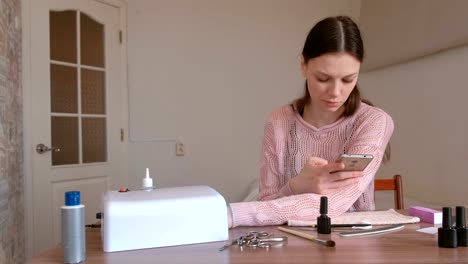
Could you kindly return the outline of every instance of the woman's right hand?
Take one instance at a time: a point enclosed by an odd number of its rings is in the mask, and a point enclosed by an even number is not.
[[[294,194],[313,193],[324,195],[329,193],[356,183],[363,174],[361,171],[339,171],[344,168],[344,164],[340,162],[336,163],[328,163],[328,161],[317,157],[312,157],[308,159],[300,173],[289,181],[291,190]]]

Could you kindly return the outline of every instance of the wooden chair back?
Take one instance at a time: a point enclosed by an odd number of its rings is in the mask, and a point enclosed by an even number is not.
[[[374,191],[394,190],[394,193],[395,209],[404,209],[403,188],[402,180],[402,176],[397,174],[397,175],[392,176],[394,177],[390,179],[375,179],[374,182]]]

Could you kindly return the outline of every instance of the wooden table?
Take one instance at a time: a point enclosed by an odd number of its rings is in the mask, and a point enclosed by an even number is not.
[[[417,224],[407,224],[404,229],[387,233],[357,237],[340,237],[338,233],[332,232],[331,237],[336,243],[336,248],[326,247],[317,243],[279,231],[276,226],[260,227],[239,227],[230,230],[230,237],[234,238],[244,234],[251,230],[261,230],[271,232],[278,236],[288,236],[288,240],[284,244],[272,246],[268,249],[256,248],[240,248],[236,246],[232,246],[223,251],[217,251],[225,242],[218,242],[129,251],[106,253],[102,251],[100,229],[87,229],[87,259],[85,263],[96,264],[106,263],[119,264],[162,263],[294,263],[458,263],[468,263],[468,247],[448,248],[439,248],[437,244],[437,236],[414,231],[432,225],[424,223]],[[30,259],[27,263],[31,264],[40,263],[62,263],[62,256],[60,246]],[[311,234],[316,235],[315,231],[304,231]]]

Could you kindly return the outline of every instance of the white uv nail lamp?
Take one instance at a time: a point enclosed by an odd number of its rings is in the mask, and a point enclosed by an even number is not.
[[[227,209],[224,197],[211,187],[205,186],[185,186],[187,187],[157,188],[146,190],[130,190],[126,192],[116,191],[107,191],[103,197],[103,215],[101,221],[101,232],[104,252],[109,252],[181,245],[229,240],[228,228]]]

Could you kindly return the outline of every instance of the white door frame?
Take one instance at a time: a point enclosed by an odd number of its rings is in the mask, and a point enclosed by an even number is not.
[[[32,142],[31,125],[31,105],[33,101],[31,97],[31,89],[33,89],[31,82],[30,43],[31,43],[30,36],[30,1],[38,1],[36,0],[21,0],[22,12],[22,69],[23,91],[23,157],[24,193],[25,237],[25,255],[27,260],[35,254],[40,253],[34,251],[34,225],[33,204],[32,159],[35,149]],[[122,118],[122,124],[125,132],[124,145],[128,142],[128,104],[127,49],[127,42],[126,38],[127,32],[127,0],[93,0],[113,6],[119,9],[120,19],[120,28],[122,32],[121,67],[120,72],[121,76],[122,98]],[[128,154],[126,150],[123,156],[125,161],[124,168],[128,173]]]

